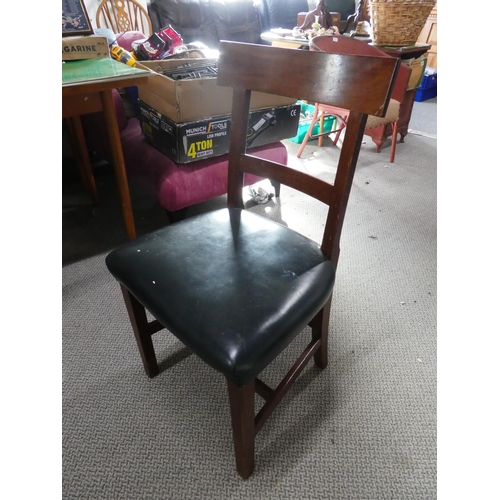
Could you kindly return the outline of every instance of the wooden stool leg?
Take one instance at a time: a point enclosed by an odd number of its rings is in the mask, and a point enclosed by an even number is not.
[[[123,295],[138,347],[145,370],[148,376],[152,378],[160,373],[149,328],[145,309],[135,297],[122,284],[121,286]]]
[[[245,480],[252,474],[254,467],[255,419],[254,409],[255,393],[255,380],[243,387],[239,387],[227,380],[229,398],[231,414],[233,438],[237,472]]]

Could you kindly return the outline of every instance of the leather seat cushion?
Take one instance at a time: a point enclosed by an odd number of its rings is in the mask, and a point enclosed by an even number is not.
[[[305,327],[321,308],[332,292],[334,280],[334,267],[321,251],[319,245],[285,226],[245,210],[231,208],[219,210],[187,219],[131,241],[112,251],[106,258],[106,263],[111,274],[130,291],[154,317],[204,361],[222,373],[237,385],[243,386],[259,374]]]

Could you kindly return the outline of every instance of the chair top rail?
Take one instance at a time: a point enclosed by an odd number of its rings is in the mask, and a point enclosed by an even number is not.
[[[218,85],[244,89],[279,95],[332,105],[366,114],[384,116],[390,99],[393,78],[401,61],[396,58],[360,55],[336,54],[234,42],[221,41],[219,51],[218,75],[217,80]],[[366,81],[370,81],[368,89]]]

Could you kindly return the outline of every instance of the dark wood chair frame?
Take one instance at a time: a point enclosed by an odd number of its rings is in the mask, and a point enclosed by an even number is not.
[[[249,172],[288,186],[313,197],[329,206],[321,248],[336,268],[339,256],[341,230],[368,114],[383,115],[386,111],[400,59],[384,57],[342,55],[232,42],[221,41],[217,84],[233,88],[233,101],[229,161],[228,206],[243,208],[243,172]],[[291,168],[246,154],[246,137],[251,91],[270,93],[334,105],[350,110],[343,147],[340,153],[335,180],[332,184]],[[311,322],[312,340],[275,390],[257,378],[241,388],[227,379],[237,471],[242,478],[248,478],[254,470],[255,437],[268,418],[312,357],[316,365],[322,369],[327,366],[328,331],[332,294]],[[159,370],[151,336],[165,327],[156,320],[148,321],[145,307],[122,285],[124,298],[146,373],[150,377],[157,376]],[[255,392],[267,401],[255,416],[254,411]]]

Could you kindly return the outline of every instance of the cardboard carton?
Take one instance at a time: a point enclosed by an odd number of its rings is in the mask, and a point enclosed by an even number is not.
[[[427,62],[427,53],[417,58],[405,59],[402,60],[402,63],[407,64],[411,68],[411,72],[407,88],[407,90],[412,90],[419,87],[423,78]]]
[[[223,155],[228,153],[231,121],[230,115],[220,116],[193,121],[177,123],[145,103],[139,100],[139,118],[143,134],[148,142],[160,151],[178,163],[188,163],[202,159]],[[300,114],[300,104],[293,104],[286,106],[256,110],[250,112],[247,140],[247,147],[259,146],[296,136]]]
[[[163,72],[184,65],[182,64],[204,61],[208,63],[215,63],[216,59],[193,59],[176,59],[156,61],[137,61],[137,68],[152,70],[155,74],[149,78],[147,83],[140,85],[138,89],[139,99],[176,123],[180,123],[218,116],[223,116],[231,113],[232,103],[232,88],[218,86],[215,77],[175,80],[162,74]],[[254,92],[251,99],[250,108],[253,110],[287,105],[295,103],[297,99]]]

